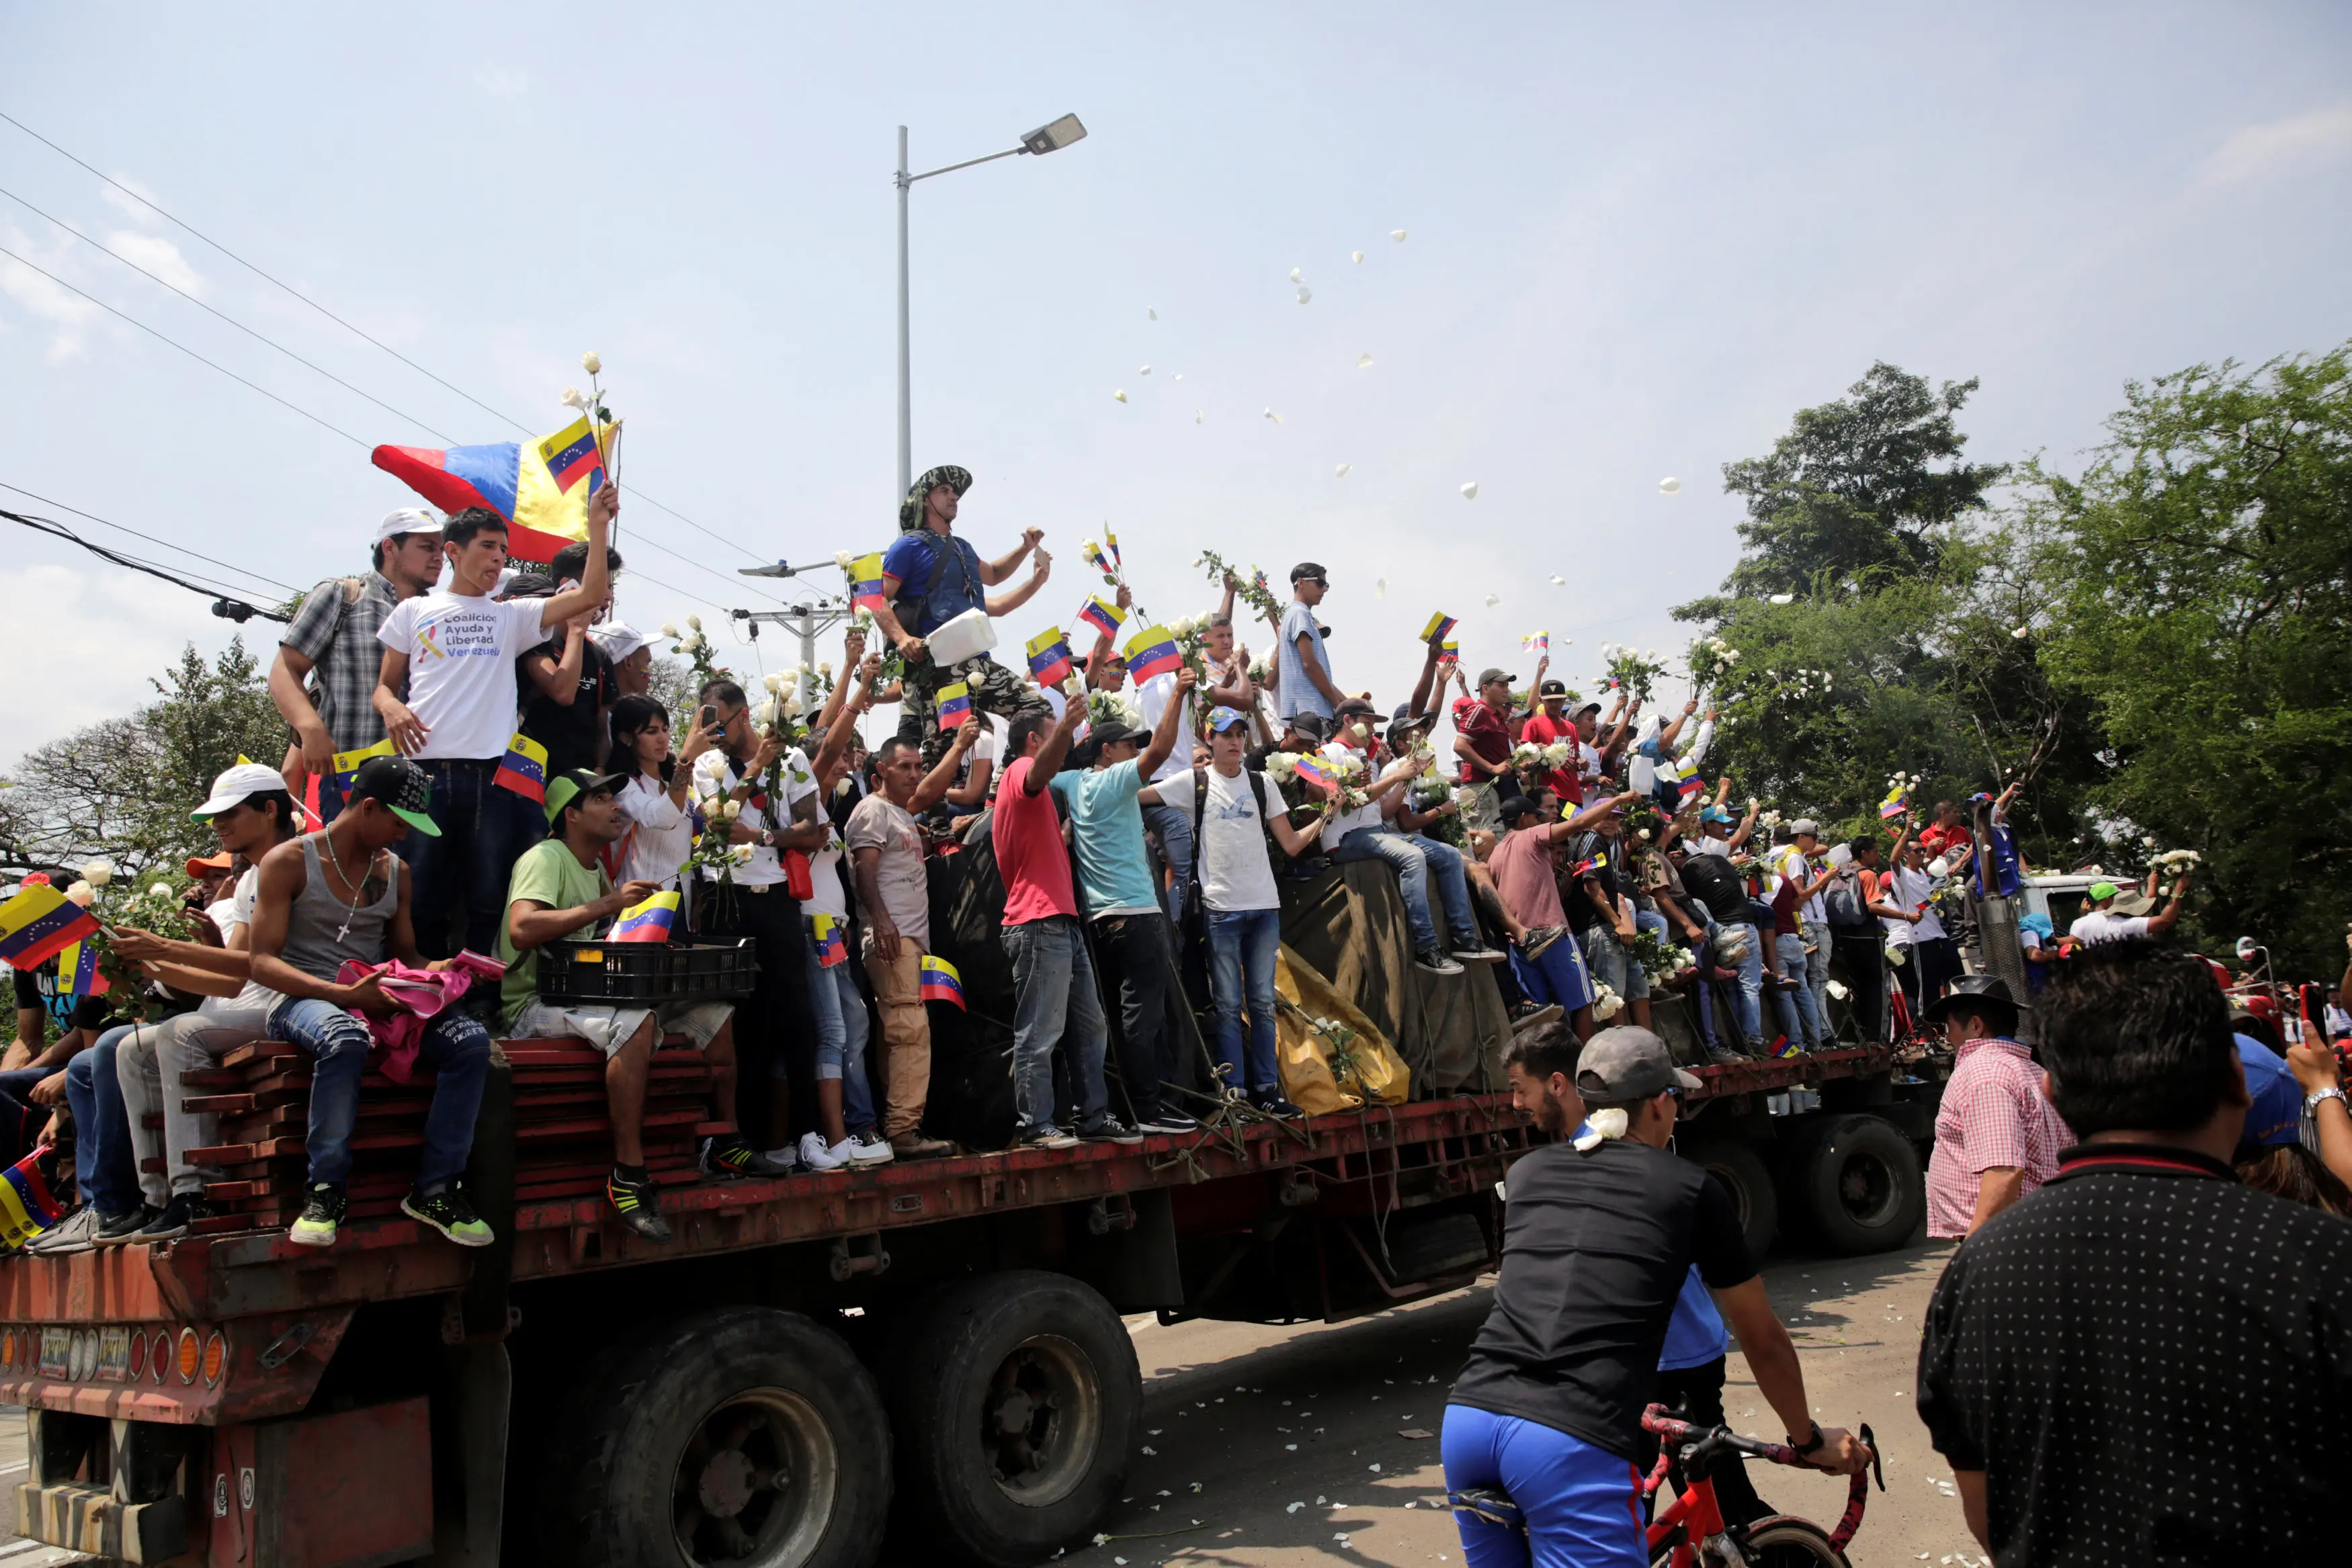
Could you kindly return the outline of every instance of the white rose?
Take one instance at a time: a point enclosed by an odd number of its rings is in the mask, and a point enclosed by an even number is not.
[[[775,674],[770,674],[763,677],[762,684],[765,690],[772,694],[778,693],[782,689],[783,680],[782,675]]]
[[[665,622],[660,628],[660,635],[676,641],[679,634],[675,622]]]
[[[785,692],[777,700],[782,712],[786,716],[796,716],[802,712],[803,704],[796,693]]]
[[[593,376],[601,373],[601,357],[593,350],[583,353],[581,361],[582,367]]]
[[[81,869],[81,877],[94,888],[102,889],[109,885],[114,873],[114,867],[110,862],[100,857],[87,863]]]
[[[855,559],[849,550],[836,550],[835,559],[837,566],[845,571],[849,570]]]
[[[761,728],[772,728],[776,725],[780,713],[780,698],[772,696],[762,701],[754,711],[754,723]]]
[[[829,679],[834,674],[834,668],[830,662],[820,662],[816,667],[817,674]]]
[[[702,630],[702,623],[698,615],[690,613],[687,619],[687,624],[692,630],[698,632]]]
[[[69,901],[86,908],[95,902],[96,889],[87,880],[77,880],[65,890],[64,896]]]
[[[160,899],[165,899],[173,896],[173,890],[168,883],[158,883],[152,885],[148,891],[151,896]]]
[[[587,399],[574,387],[566,387],[563,392],[560,400],[563,405],[576,410],[584,411],[587,406]]]

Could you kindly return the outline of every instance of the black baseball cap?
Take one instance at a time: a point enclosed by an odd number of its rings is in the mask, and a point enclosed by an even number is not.
[[[1538,693],[1540,698],[1560,697],[1564,698],[1570,694],[1564,682],[1555,678],[1549,678],[1541,683]]]
[[[1310,561],[1303,561],[1291,568],[1288,580],[1294,583],[1306,579],[1311,579],[1324,582],[1328,587],[1328,577],[1325,570],[1320,564]]]
[[[1370,701],[1361,697],[1346,697],[1336,705],[1334,710],[1334,717],[1356,714],[1376,716],[1377,711]]]
[[[1146,733],[1119,720],[1108,720],[1091,727],[1087,738],[1088,745],[1097,752],[1108,746],[1130,742],[1141,742]]]
[[[367,760],[358,770],[346,795],[346,804],[363,799],[375,799],[411,827],[428,836],[440,837],[440,831],[428,814],[432,782],[424,770],[406,758],[381,756]]]
[[[1539,801],[1525,794],[1515,794],[1502,798],[1498,805],[1498,812],[1501,820],[1507,827],[1528,815],[1542,816],[1543,809]]]

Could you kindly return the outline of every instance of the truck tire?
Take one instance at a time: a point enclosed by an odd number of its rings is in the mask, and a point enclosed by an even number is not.
[[[1101,1295],[1078,1281],[1044,1270],[1016,1270],[973,1277],[940,1292],[911,1326],[891,1381],[890,1413],[898,1448],[901,1524],[909,1542],[990,1568],[1023,1568],[1084,1539],[1118,1499],[1139,1434],[1141,1408],[1140,1374],[1127,1327]]]
[[[1893,1124],[1876,1116],[1851,1114],[1828,1118],[1800,1148],[1790,1168],[1791,1183],[1810,1230],[1827,1249],[1841,1256],[1889,1251],[1910,1241],[1927,1214],[1924,1176],[1916,1148]]]
[[[1763,1160],[1747,1139],[1718,1137],[1677,1139],[1677,1148],[1682,1157],[1710,1172],[1727,1190],[1738,1213],[1750,1258],[1760,1261],[1779,1230],[1780,1197]]]
[[[741,1307],[700,1312],[656,1325],[649,1341],[609,1356],[583,1382],[556,1437],[563,1454],[543,1497],[543,1533],[553,1549],[546,1560],[599,1568],[866,1568],[878,1553],[892,1492],[887,1419],[875,1381],[839,1338],[799,1314],[767,1308]]]

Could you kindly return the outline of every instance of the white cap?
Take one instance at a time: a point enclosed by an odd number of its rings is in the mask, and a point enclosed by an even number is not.
[[[269,792],[285,793],[287,784],[280,771],[261,763],[240,762],[215,778],[210,796],[192,815],[197,819],[206,819],[226,813],[253,796]]]
[[[652,639],[626,623],[614,622],[597,624],[589,629],[588,636],[607,657],[617,664],[639,650],[650,646]]]
[[[428,513],[419,508],[408,507],[389,512],[377,525],[372,542],[380,543],[396,536],[412,533],[440,533],[443,525]]]

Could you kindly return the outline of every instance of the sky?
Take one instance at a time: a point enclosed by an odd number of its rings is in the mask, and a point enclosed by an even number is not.
[[[1163,622],[1209,606],[1202,548],[1284,579],[1302,558],[1327,565],[1336,677],[1387,706],[1406,696],[1430,613],[1459,616],[1464,663],[1531,676],[1519,640],[1549,631],[1559,676],[1589,689],[1611,639],[1677,654],[1692,635],[1667,609],[1717,584],[1738,552],[1721,473],[1885,359],[1937,381],[1982,378],[1962,417],[1972,458],[2082,461],[2130,379],[2333,347],[2352,334],[2352,11],[2324,4],[1919,7],[1284,5],[815,7],[409,5],[399,20],[338,7],[52,7],[0,0],[0,111],[188,225],[179,228],[11,123],[0,130],[1,507],[58,517],[103,545],[266,601],[363,567],[373,520],[416,497],[367,461],[373,444],[477,444],[558,430],[583,350],[601,354],[610,408],[624,417],[621,616],[646,628],[698,612],[739,672],[789,666],[788,641],[745,643],[727,613],[809,594],[736,569],[882,548],[896,534],[895,150],[902,122],[919,171],[998,151],[1066,111],[1085,120],[1085,141],[923,181],[912,193],[913,462],[973,471],[959,527],[989,556],[1043,528],[1054,578],[999,633],[1010,652],[1097,591],[1078,544],[1115,528],[1139,601]],[[194,594],[0,521],[0,592],[12,623],[0,693],[0,759],[138,704],[185,643],[212,653],[238,631]]]

